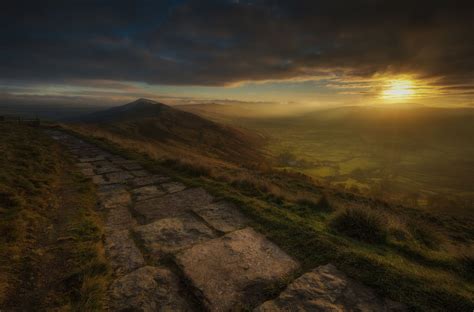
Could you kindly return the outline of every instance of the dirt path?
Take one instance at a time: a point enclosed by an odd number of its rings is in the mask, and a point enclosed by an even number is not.
[[[134,310],[147,311],[193,311],[200,310],[221,311],[258,309],[262,311],[293,311],[296,306],[301,311],[328,311],[352,309],[356,306],[367,311],[403,311],[403,307],[388,300],[377,298],[371,290],[350,280],[332,266],[321,267],[298,278],[276,299],[267,301],[278,286],[288,283],[299,270],[299,264],[277,246],[248,226],[245,218],[233,204],[218,200],[201,188],[190,188],[163,175],[150,174],[137,163],[109,153],[70,135],[55,131],[49,131],[50,135],[63,144],[77,157],[77,165],[85,176],[90,176],[98,188],[99,208],[105,215],[105,233],[104,242],[107,256],[114,271],[114,280],[110,286],[108,295],[110,311]]]

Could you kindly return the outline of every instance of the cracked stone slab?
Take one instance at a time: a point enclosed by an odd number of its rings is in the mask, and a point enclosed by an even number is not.
[[[291,283],[276,299],[266,302],[253,311],[260,312],[295,311],[361,311],[376,312],[380,311],[391,312],[395,312],[408,311],[405,305],[387,299],[379,297],[369,288],[349,278],[333,265],[329,264],[317,268],[303,275]]]
[[[233,231],[244,228],[249,221],[241,214],[236,206],[232,204],[227,202],[222,201],[220,202],[212,203],[206,206],[195,208],[193,211],[197,214],[216,230],[227,233]]]
[[[111,208],[113,209],[108,210],[105,223],[106,229],[110,231],[113,230],[123,230],[128,229],[135,225],[135,221],[132,216],[127,206],[118,205]]]
[[[114,281],[109,290],[109,307],[110,311],[140,311],[144,312],[165,311],[192,311],[186,300],[181,295],[178,278],[168,269],[159,267],[145,266],[130,273]]]
[[[135,197],[137,201],[141,201],[144,200],[161,196],[166,194],[165,192],[155,185],[148,185],[150,186],[145,186],[132,190],[132,193]]]
[[[109,173],[105,174],[106,179],[111,183],[126,183],[127,181],[128,180],[133,178],[133,176],[129,173],[125,171],[121,171],[117,172]]]
[[[142,242],[144,247],[154,256],[158,258],[167,254],[173,254],[183,249],[198,243],[203,242],[216,237],[212,229],[211,229],[202,222],[190,215],[184,215],[181,217],[162,219],[146,225],[135,227],[133,230],[137,238]]]
[[[167,193],[173,193],[181,191],[187,188],[186,187],[184,184],[183,184],[179,182],[168,182],[160,185]]]
[[[130,183],[134,186],[136,187],[149,185],[151,184],[162,183],[170,180],[170,178],[165,176],[159,175],[150,175],[152,176],[141,177],[137,177],[131,180]]]
[[[249,228],[227,234],[222,237],[198,244],[177,254],[176,259],[178,265],[187,279],[191,282],[196,294],[210,311],[233,311],[249,309],[265,299],[265,294],[272,286],[289,278],[299,267],[298,263],[262,235]]]
[[[144,259],[142,255],[132,239],[130,238],[128,230],[119,230],[115,231],[110,231],[106,232],[104,244],[106,255],[114,271],[118,275],[125,274],[145,265]]]
[[[149,223],[159,219],[179,216],[184,214],[188,211],[198,207],[204,206],[209,204],[213,201],[213,197],[202,188],[194,188],[152,199],[141,201],[136,203],[134,209],[142,218],[145,223]]]

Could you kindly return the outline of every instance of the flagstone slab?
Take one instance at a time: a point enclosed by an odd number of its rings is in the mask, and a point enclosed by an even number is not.
[[[131,180],[130,184],[136,187],[149,185],[151,184],[162,183],[170,180],[170,178],[162,175],[150,175],[152,176],[141,177],[137,177]]]
[[[168,218],[162,219],[149,224],[135,227],[133,231],[146,249],[155,257],[159,258],[167,254],[173,254],[183,249],[191,246],[197,243],[203,242],[216,237],[212,229],[211,229],[202,222],[190,215],[183,215],[182,217]]]
[[[160,185],[167,193],[173,193],[181,191],[187,188],[186,187],[184,184],[183,184],[179,182],[168,182]]]
[[[163,218],[172,217],[176,217],[184,214],[193,209],[210,204],[213,200],[213,197],[202,188],[194,188],[152,199],[141,201],[135,204],[134,209],[142,218],[142,223],[146,224]]]
[[[303,275],[291,283],[276,299],[266,302],[253,311],[259,312],[298,311],[340,311],[395,312],[408,311],[405,305],[387,299],[378,297],[373,290],[349,278],[332,264],[328,264],[317,268]]]
[[[134,271],[114,281],[111,286],[109,292],[109,311],[140,311],[144,312],[167,311],[171,312],[192,311],[186,300],[181,294],[179,283],[179,279],[168,269],[159,267],[145,266]]]
[[[136,225],[136,222],[132,216],[127,206],[117,205],[107,211],[106,221],[105,224],[107,230],[123,230],[128,229]]]
[[[127,181],[128,180],[133,178],[133,176],[129,173],[125,171],[121,171],[117,172],[109,173],[105,174],[106,179],[111,183],[126,183]]]
[[[145,186],[137,188],[132,190],[132,193],[135,197],[136,201],[140,201],[165,195],[166,194],[162,189],[155,185],[148,185],[150,186]]]
[[[113,231],[107,231],[105,236],[104,245],[106,255],[116,275],[126,274],[145,265],[145,262],[143,257],[136,245],[129,235],[129,230],[119,230]]]
[[[186,279],[190,281],[195,292],[209,311],[233,311],[249,309],[262,301],[267,290],[290,277],[299,267],[298,263],[262,235],[249,228],[245,228],[205,242],[184,250],[176,255],[176,262],[181,269]]]
[[[244,228],[247,225],[248,221],[239,211],[237,207],[233,204],[227,202],[221,201],[204,206],[193,209],[193,211],[197,214],[210,225],[217,230],[225,233],[233,231]]]

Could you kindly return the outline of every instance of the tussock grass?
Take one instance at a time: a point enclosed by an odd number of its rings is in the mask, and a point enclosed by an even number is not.
[[[332,220],[330,224],[330,227],[339,233],[343,234],[351,238],[365,242],[372,243],[384,243],[387,238],[387,225],[386,221],[381,214],[373,211],[369,208],[357,208],[348,208],[337,214]]]

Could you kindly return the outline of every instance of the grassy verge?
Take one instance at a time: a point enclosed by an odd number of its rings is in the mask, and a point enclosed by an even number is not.
[[[93,186],[77,172],[60,147],[38,129],[20,125],[0,123],[0,309],[37,310],[67,310],[94,311],[101,308],[107,277],[107,267],[103,257],[100,219],[93,210],[96,201]]]
[[[149,170],[167,174],[188,184],[203,187],[216,196],[235,202],[253,221],[253,226],[266,235],[302,263],[305,271],[322,264],[333,263],[350,276],[372,287],[379,293],[406,304],[414,311],[471,311],[474,307],[474,280],[472,274],[472,258],[466,250],[472,246],[474,235],[472,229],[474,225],[471,221],[446,218],[372,199],[311,185],[306,179],[273,172],[255,172],[258,178],[254,176],[238,181],[219,177],[200,165],[153,158],[149,155],[138,153],[133,149],[126,149],[103,139],[82,137],[104,148],[140,162]],[[281,196],[280,192],[273,189],[274,182],[288,193],[327,195],[318,201],[304,200],[300,197]],[[344,210],[349,208],[367,210],[368,215],[358,212],[344,215]],[[350,232],[338,226],[342,223],[352,225]],[[379,236],[377,240],[365,239],[375,231]],[[359,231],[368,231],[364,236]]]

